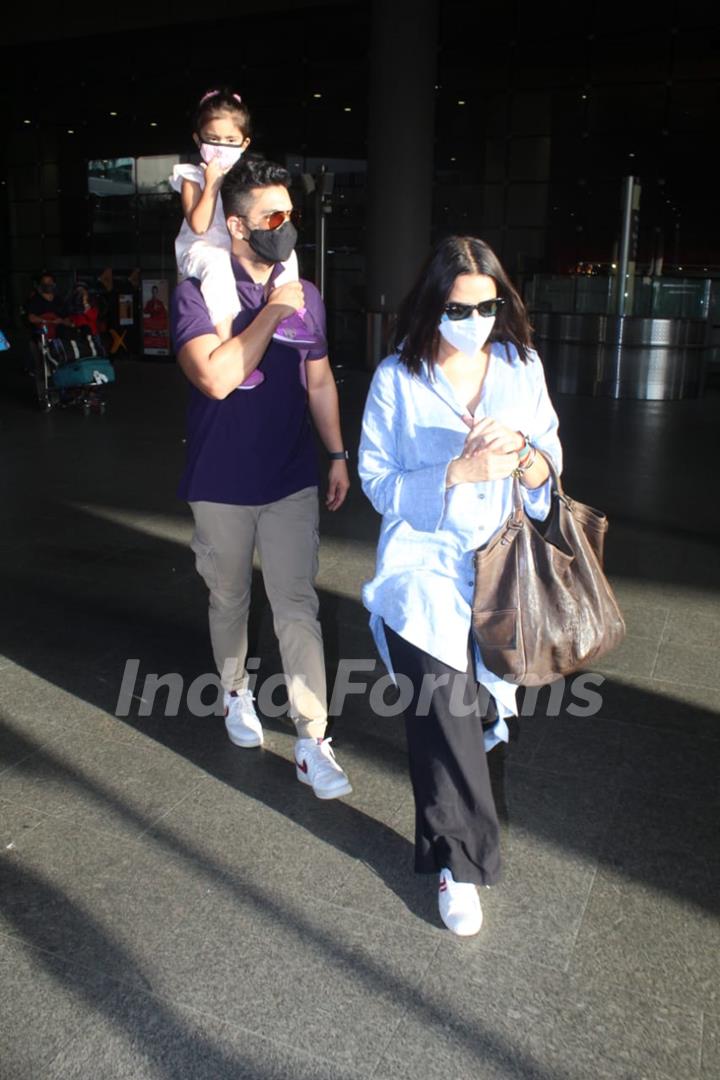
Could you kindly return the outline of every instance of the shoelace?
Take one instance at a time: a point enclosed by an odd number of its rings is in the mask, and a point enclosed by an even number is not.
[[[232,702],[238,702],[238,706],[241,711],[244,707],[248,707],[254,711],[253,703],[255,699],[250,690],[243,690],[242,691],[230,692],[228,701],[225,707],[225,717],[229,715]]]
[[[255,697],[250,690],[246,689],[247,690],[236,691],[230,692],[230,697],[232,700],[236,700],[247,703],[248,701],[251,703],[255,701]]]
[[[317,767],[322,768],[329,769],[333,772],[337,772],[339,768],[336,762],[333,751],[329,744],[332,742],[332,738],[329,737],[316,744],[319,751],[319,758],[317,761]]]

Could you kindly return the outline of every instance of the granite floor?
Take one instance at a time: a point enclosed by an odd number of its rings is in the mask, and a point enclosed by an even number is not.
[[[333,727],[334,745],[355,786],[348,799],[323,804],[293,778],[291,730],[274,698],[265,700],[267,742],[261,752],[232,747],[201,676],[211,671],[203,586],[193,571],[188,511],[173,496],[182,458],[184,388],[173,364],[125,362],[105,417],[36,413],[22,379],[5,374],[0,401],[3,611],[0,646],[0,1077],[4,1080],[251,1078],[255,1080],[527,1080],[709,1080],[720,1075],[720,983],[717,850],[720,677],[720,514],[713,494],[720,396],[669,404],[557,398],[567,458],[565,488],[611,515],[607,564],[628,620],[628,639],[595,674],[602,707],[589,716],[587,683],[523,699],[520,736],[492,766],[504,833],[505,880],[483,896],[485,926],[474,940],[455,940],[438,922],[433,884],[411,872],[413,816],[400,719],[374,717],[366,694],[350,696]],[[319,585],[331,683],[339,662],[375,658],[358,592],[372,570],[378,522],[356,485],[343,512],[325,516]],[[260,683],[280,668],[259,572],[251,625],[252,653],[261,658]],[[341,384],[349,445],[355,447],[366,377],[349,371]],[[148,678],[176,673],[171,688],[154,696]]]

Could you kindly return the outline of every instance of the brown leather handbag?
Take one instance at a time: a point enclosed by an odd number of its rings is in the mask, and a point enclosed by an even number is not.
[[[475,555],[475,585],[472,610],[472,626],[485,665],[491,672],[517,685],[544,685],[594,662],[621,642],[625,633],[624,621],[611,587],[603,572],[603,552],[608,523],[604,514],[567,496],[551,461],[546,457],[552,480],[551,510],[542,523],[525,514],[519,480],[515,476],[513,493],[514,511],[508,520]]]

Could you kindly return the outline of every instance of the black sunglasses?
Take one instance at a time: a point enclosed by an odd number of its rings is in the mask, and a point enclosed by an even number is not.
[[[474,305],[455,302],[450,302],[445,305],[444,310],[450,320],[454,321],[469,318],[476,309],[481,317],[495,317],[499,309],[506,301],[500,297],[496,297],[479,303]]]

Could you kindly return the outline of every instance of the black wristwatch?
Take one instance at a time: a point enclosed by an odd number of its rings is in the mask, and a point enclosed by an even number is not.
[[[328,452],[328,458],[331,460],[349,460],[349,452],[346,450],[335,452]]]

